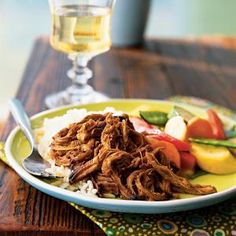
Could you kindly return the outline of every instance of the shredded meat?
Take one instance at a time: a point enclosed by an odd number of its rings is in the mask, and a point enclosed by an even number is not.
[[[160,148],[154,149],[149,145],[144,134],[138,133],[134,128],[127,115],[115,116],[110,112],[104,115],[98,114],[93,114],[86,117],[80,122],[72,124],[67,128],[63,129],[54,136],[50,151],[50,155],[55,161],[56,165],[61,165],[71,167],[72,173],[69,179],[71,184],[86,179],[91,179],[95,188],[98,190],[98,194],[101,198],[105,194],[111,194],[117,197],[125,199],[133,199],[150,200],[155,201],[176,198],[178,193],[186,193],[198,195],[210,194],[216,192],[216,189],[212,186],[192,185],[186,178],[179,176],[179,171],[169,159],[164,154]]]
[[[99,172],[92,177],[92,181],[95,187],[98,191],[99,195],[102,196],[104,194],[109,194],[111,193],[116,196],[119,194],[119,189],[117,185],[113,180],[111,176],[103,174],[100,172]]]

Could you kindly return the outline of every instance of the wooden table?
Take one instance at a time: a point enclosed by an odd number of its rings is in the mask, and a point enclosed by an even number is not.
[[[90,64],[96,79],[90,81],[97,90],[117,98],[141,98],[164,99],[175,94],[201,97],[232,109],[236,110],[236,51],[228,47],[223,47],[195,40],[188,41],[184,40],[175,41],[167,40],[148,40],[144,48],[122,49],[113,49],[109,52],[95,58]],[[0,235],[48,235],[97,235],[105,235],[98,227],[68,204],[64,202],[48,196],[28,185],[4,164],[0,162]],[[46,109],[44,102],[45,95],[58,91],[66,87],[70,82],[66,77],[66,72],[71,65],[66,56],[51,49],[47,38],[39,38],[35,43],[33,50],[28,62],[21,84],[17,93],[17,97],[22,100],[29,114],[33,114]],[[4,130],[2,137],[3,141],[14,125],[10,117]]]

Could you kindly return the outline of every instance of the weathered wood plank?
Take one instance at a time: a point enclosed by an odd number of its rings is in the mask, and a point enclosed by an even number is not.
[[[104,233],[88,219],[68,204],[64,202],[44,194],[30,186],[26,183],[4,164],[0,162],[0,232],[7,231],[11,232],[24,230],[28,235],[40,235],[32,232],[37,230],[46,231],[45,235],[58,235],[58,232],[68,232],[81,235],[93,235],[95,232],[99,235],[104,235]],[[29,114],[34,114],[45,109],[44,101],[45,95],[59,90],[65,87],[70,81],[66,79],[66,71],[70,65],[65,55],[58,53],[51,49],[47,39],[42,38],[37,41],[34,47],[23,77],[21,85],[17,93],[17,97],[22,101],[26,109]],[[2,137],[5,140],[10,130],[14,125],[11,117],[4,130]],[[22,234],[12,233],[12,235],[23,235]]]

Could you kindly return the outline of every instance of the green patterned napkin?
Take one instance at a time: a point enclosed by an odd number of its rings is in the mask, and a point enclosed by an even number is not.
[[[232,199],[210,207],[190,211],[175,213],[151,215],[133,214],[117,213],[86,208],[70,203],[74,207],[89,218],[95,223],[109,236],[127,235],[131,236],[158,235],[169,235],[184,236],[188,235],[195,236],[208,236],[212,235],[217,236],[236,236],[236,198],[232,198]],[[180,103],[186,103],[207,108],[212,107],[221,112],[236,119],[236,114],[227,109],[216,105],[205,100],[191,97],[182,97],[178,96],[169,98],[172,101],[176,101]],[[0,142],[0,159],[4,161],[7,165],[7,161],[3,151],[4,144]]]

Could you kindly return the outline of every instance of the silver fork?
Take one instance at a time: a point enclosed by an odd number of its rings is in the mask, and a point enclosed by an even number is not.
[[[24,109],[22,104],[21,103],[18,99],[13,99],[9,101],[10,108],[11,114],[12,114],[16,122],[20,127],[22,131],[26,137],[31,147],[31,151],[30,155],[26,158],[24,159],[22,164],[25,170],[31,174],[37,176],[53,178],[57,177],[45,171],[45,170],[51,166],[50,163],[43,159],[40,155],[37,149],[33,134],[32,133],[31,124],[29,118]]]

